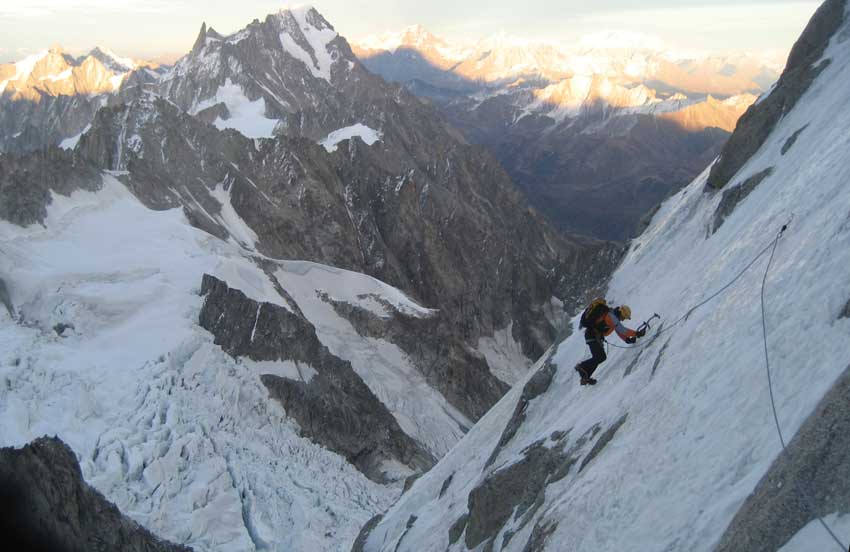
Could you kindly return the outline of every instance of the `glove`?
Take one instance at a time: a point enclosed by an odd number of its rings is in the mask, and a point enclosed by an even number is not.
[[[625,342],[628,344],[635,344],[636,342],[636,337],[632,336],[625,338]]]
[[[638,329],[636,332],[637,337],[641,338],[645,336],[646,332],[646,329],[644,328],[640,328],[642,329]]]

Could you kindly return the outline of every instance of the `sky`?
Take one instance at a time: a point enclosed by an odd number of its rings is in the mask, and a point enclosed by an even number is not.
[[[312,3],[348,40],[418,24],[447,39],[475,39],[499,33],[569,43],[578,41],[582,36],[608,30],[630,31],[656,36],[669,46],[704,51],[772,51],[786,54],[820,2],[789,0],[648,0],[638,2],[622,0],[412,0],[316,0]],[[146,59],[175,57],[189,51],[203,21],[224,34],[240,29],[254,19],[288,6],[283,1],[257,0],[1,0],[0,5],[0,62],[12,61],[55,44],[73,53],[82,53],[100,44],[122,55]]]

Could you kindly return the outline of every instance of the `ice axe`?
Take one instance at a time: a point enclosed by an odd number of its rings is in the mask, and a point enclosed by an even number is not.
[[[650,323],[653,319],[658,318],[660,321],[660,317],[661,316],[656,313],[654,313],[650,318],[646,320],[638,327],[638,331],[644,331],[651,329]]]

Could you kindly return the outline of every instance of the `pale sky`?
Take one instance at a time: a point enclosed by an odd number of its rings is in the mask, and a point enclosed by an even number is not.
[[[520,37],[573,42],[588,34],[606,30],[633,31],[659,37],[665,44],[681,48],[715,51],[775,51],[786,54],[820,2],[788,0],[644,0],[640,2],[622,0],[372,0],[315,0],[312,4],[349,40],[418,23],[440,36],[450,39],[475,39],[501,32]],[[109,47],[118,54],[139,58],[185,53],[191,46],[203,21],[225,35],[288,5],[281,1],[263,0],[0,0],[0,62],[13,61],[56,43],[77,54],[99,45]]]

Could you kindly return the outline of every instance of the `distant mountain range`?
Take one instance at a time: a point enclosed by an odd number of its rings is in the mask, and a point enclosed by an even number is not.
[[[158,79],[161,68],[156,64],[123,58],[106,48],[96,47],[85,55],[76,57],[57,47],[51,47],[15,63],[0,65],[0,152],[25,152],[50,144],[72,147],[77,137],[91,122],[96,111],[118,95],[122,87],[138,82]]]
[[[535,206],[550,217],[562,229],[620,241],[634,235],[640,219],[660,200],[692,179],[713,158],[748,106],[777,79],[781,66],[773,60],[754,55],[696,56],[665,48],[647,36],[619,33],[604,33],[587,38],[573,47],[497,36],[473,43],[450,43],[416,25],[399,32],[364,38],[353,49],[369,69],[389,80],[403,83],[413,92],[434,102],[469,140],[490,147]]]

